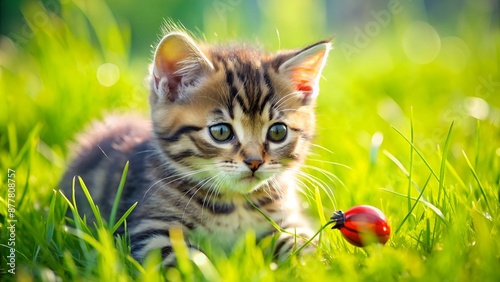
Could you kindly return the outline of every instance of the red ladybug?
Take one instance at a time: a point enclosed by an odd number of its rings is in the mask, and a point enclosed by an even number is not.
[[[340,211],[336,211],[331,218],[331,222],[336,224],[331,229],[339,229],[346,240],[353,245],[359,247],[363,247],[371,243],[375,240],[380,243],[385,244],[388,240],[390,236],[390,229],[385,216],[380,210],[374,207],[366,205],[362,205],[351,208],[345,212]]]

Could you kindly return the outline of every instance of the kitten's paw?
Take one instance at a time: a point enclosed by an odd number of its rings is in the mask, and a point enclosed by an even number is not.
[[[176,253],[172,252],[166,255],[162,253],[162,259],[163,257],[162,263],[165,268],[171,267],[175,267],[179,263],[178,258],[175,254]],[[193,247],[189,246],[188,249],[188,253],[189,251],[188,257],[191,259],[196,256],[197,257],[206,257],[205,253],[196,247]]]
[[[297,229],[288,233],[282,233],[279,237],[276,243],[274,251],[275,256],[278,261],[283,262],[289,259],[292,255],[305,256],[310,255],[316,252],[317,246],[317,238],[310,239],[313,237],[309,231],[305,230],[299,233]]]

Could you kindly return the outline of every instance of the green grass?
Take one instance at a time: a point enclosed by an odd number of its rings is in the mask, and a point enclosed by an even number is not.
[[[498,281],[500,277],[500,201],[500,87],[497,83],[483,88],[483,80],[499,81],[500,30],[488,26],[491,14],[465,6],[456,16],[475,27],[471,30],[457,25],[455,33],[467,47],[464,58],[449,57],[450,45],[444,44],[454,39],[441,35],[441,50],[435,61],[422,65],[411,63],[401,46],[405,30],[414,15],[406,8],[367,46],[349,60],[339,47],[346,38],[337,38],[322,80],[318,108],[317,138],[305,170],[315,181],[304,180],[304,204],[318,232],[335,210],[345,210],[355,205],[371,204],[385,211],[392,228],[391,240],[384,246],[373,246],[361,249],[349,245],[337,231],[327,228],[320,232],[320,249],[316,254],[304,259],[293,256],[283,264],[275,264],[267,250],[273,243],[272,238],[257,243],[254,234],[248,232],[228,255],[208,246],[206,254],[188,255],[180,233],[171,232],[179,260],[178,268],[158,270],[158,256],[151,256],[141,265],[131,258],[128,238],[114,236],[114,231],[127,223],[115,213],[109,218],[100,218],[97,206],[93,210],[99,220],[98,226],[87,225],[83,218],[70,219],[65,217],[67,209],[76,209],[72,201],[54,191],[72,153],[68,146],[85,124],[110,112],[147,112],[147,91],[143,85],[149,53],[130,59],[129,46],[130,31],[116,21],[103,2],[94,0],[92,5],[79,5],[67,0],[59,16],[43,11],[37,4],[27,4],[23,10],[29,25],[36,30],[26,44],[14,45],[4,39],[0,45],[0,174],[0,280],[5,281],[182,281],[312,281],[347,280]],[[299,26],[293,19],[304,16],[304,9],[316,9],[321,6],[286,8],[287,13],[280,13],[281,5],[267,5],[263,22],[280,29],[280,38],[266,30],[244,33],[245,39],[255,34],[264,45],[273,50],[304,45],[328,32],[311,23],[311,30],[318,30],[317,34],[294,34],[290,29]],[[7,175],[10,168],[16,172],[15,210],[16,276],[7,274],[9,227]],[[232,32],[227,26],[217,26],[214,19],[208,18],[204,32],[210,40],[217,31],[220,41],[230,38],[245,26],[236,11],[227,18],[234,23]],[[98,81],[97,69],[105,63],[111,63],[118,67],[120,76],[112,86],[104,86]],[[33,19],[36,13],[43,13],[48,20],[42,30]],[[475,31],[489,29],[487,38]],[[273,13],[280,16],[272,23],[270,17]],[[129,61],[143,61],[141,68]],[[456,66],[463,59],[464,66]]]

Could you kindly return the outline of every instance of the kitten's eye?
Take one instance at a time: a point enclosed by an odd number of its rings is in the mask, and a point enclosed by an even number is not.
[[[287,128],[285,124],[280,123],[276,123],[270,127],[268,131],[267,138],[268,139],[273,142],[280,142],[284,140],[286,138],[287,134]]]
[[[231,125],[225,124],[218,124],[213,126],[209,127],[209,130],[211,135],[213,139],[219,142],[225,142],[231,140],[234,136],[234,135],[230,126]]]

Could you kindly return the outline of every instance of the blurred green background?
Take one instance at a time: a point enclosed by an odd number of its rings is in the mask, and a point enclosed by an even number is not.
[[[333,48],[324,71],[318,103],[317,138],[305,170],[318,182],[305,182],[310,189],[324,188],[321,199],[314,199],[314,190],[304,205],[317,221],[324,223],[324,217],[336,210],[359,204],[372,204],[384,210],[393,226],[402,228],[391,239],[391,247],[381,251],[379,264],[366,253],[350,250],[333,235],[327,235],[334,256],[346,258],[345,263],[338,259],[323,277],[331,277],[329,270],[339,277],[403,277],[438,277],[454,280],[497,280],[500,244],[496,238],[499,228],[500,164],[500,5],[498,0],[419,1],[415,0],[371,1],[354,0],[336,1],[233,0],[185,1],[70,0],[16,1],[0,0],[0,166],[3,172],[12,167],[18,171],[20,192],[25,203],[18,211],[34,232],[20,233],[19,238],[25,242],[19,251],[26,255],[25,263],[52,269],[64,277],[66,265],[39,259],[63,254],[57,246],[71,243],[62,239],[56,244],[34,231],[46,229],[45,214],[53,192],[72,152],[69,145],[86,125],[108,113],[137,112],[148,115],[146,75],[154,46],[161,35],[161,26],[167,19],[180,23],[202,40],[213,42],[245,41],[272,50],[303,47],[326,38],[333,38]],[[345,270],[351,260],[355,260],[363,267]],[[414,210],[410,198],[423,198]],[[65,223],[62,219],[58,237],[66,238],[62,230]],[[414,143],[414,150],[399,132]],[[5,184],[5,176],[2,172],[0,179]],[[383,264],[386,258],[393,264]],[[235,273],[242,269],[236,264]]]

